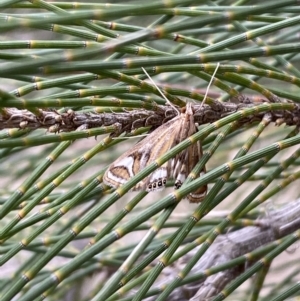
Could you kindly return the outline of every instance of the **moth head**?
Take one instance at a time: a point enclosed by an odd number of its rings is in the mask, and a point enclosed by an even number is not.
[[[186,111],[186,106],[185,106],[180,109],[180,110],[183,115]]]
[[[193,114],[194,112],[194,110],[191,102],[187,102],[185,106],[180,109],[182,114],[186,114],[185,113],[189,114]]]

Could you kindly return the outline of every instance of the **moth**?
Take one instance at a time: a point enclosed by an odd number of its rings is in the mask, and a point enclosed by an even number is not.
[[[190,136],[194,134],[197,130],[195,125],[192,107],[188,102],[184,112],[182,112],[176,117],[163,124],[138,143],[132,148],[119,157],[116,161],[112,163],[105,173],[103,179],[104,183],[111,187],[116,188],[124,184],[130,179],[143,169],[172,148]],[[202,144],[198,141],[172,158],[141,181],[132,190],[140,190],[153,191],[161,189],[166,185],[167,179],[172,178],[175,180],[175,189],[180,188],[182,184],[198,162],[202,156]],[[203,185],[186,197],[190,202],[195,203],[201,202],[205,196],[207,191],[207,185]],[[205,173],[205,168],[201,171],[200,176]]]

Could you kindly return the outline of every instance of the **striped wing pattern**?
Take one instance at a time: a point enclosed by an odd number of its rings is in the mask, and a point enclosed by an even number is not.
[[[103,179],[106,184],[115,188],[126,183],[131,178],[172,148],[193,134],[197,131],[194,121],[192,107],[188,104],[185,112],[165,123],[155,130],[144,139],[139,142],[131,149],[126,152],[115,161],[111,165],[105,173]],[[202,155],[202,148],[199,141],[178,154],[173,158],[166,162],[147,177],[138,183],[132,190],[141,190],[152,191],[162,189],[166,184],[167,179],[171,178],[175,179],[175,188],[179,188],[189,174],[200,159]],[[207,187],[206,185],[199,188],[195,191],[187,196],[190,202],[199,202],[206,196]],[[205,169],[201,173],[205,173]]]

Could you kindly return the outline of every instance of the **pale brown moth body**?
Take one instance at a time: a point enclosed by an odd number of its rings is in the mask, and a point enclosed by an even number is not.
[[[125,183],[143,169],[172,148],[193,134],[197,131],[194,120],[192,106],[188,102],[185,112],[165,123],[159,127],[112,163],[105,173],[103,179],[104,183],[112,187],[116,188]],[[141,190],[152,191],[164,188],[169,177],[175,179],[175,188],[178,189],[186,179],[188,175],[199,161],[202,156],[202,148],[200,142],[198,141],[178,154],[173,158],[166,162],[160,167],[136,185],[132,190]],[[187,196],[190,202],[198,203],[205,197],[207,189],[207,185],[198,188],[198,189]],[[205,169],[203,169],[199,176],[205,173]]]

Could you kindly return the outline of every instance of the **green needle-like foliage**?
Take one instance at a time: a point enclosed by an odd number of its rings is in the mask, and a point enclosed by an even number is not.
[[[300,44],[298,35],[300,28],[300,8],[297,0],[236,1],[168,0],[141,1],[83,1],[1,0],[0,5],[0,295],[0,301],[21,300],[134,300],[285,300],[299,295],[300,289],[297,279],[300,269],[297,241],[300,237],[299,211],[300,155],[298,130],[300,123]],[[192,102],[198,131],[169,150],[160,154],[156,160],[116,189],[107,186],[102,179],[111,163],[145,136],[182,112],[187,102]],[[199,140],[204,153],[179,189],[174,191],[174,179],[169,178],[165,190],[153,192],[131,191],[142,179]],[[187,195],[203,185],[208,185],[207,195],[201,203],[192,204],[185,200]],[[155,84],[148,80],[143,68],[149,73]]]

